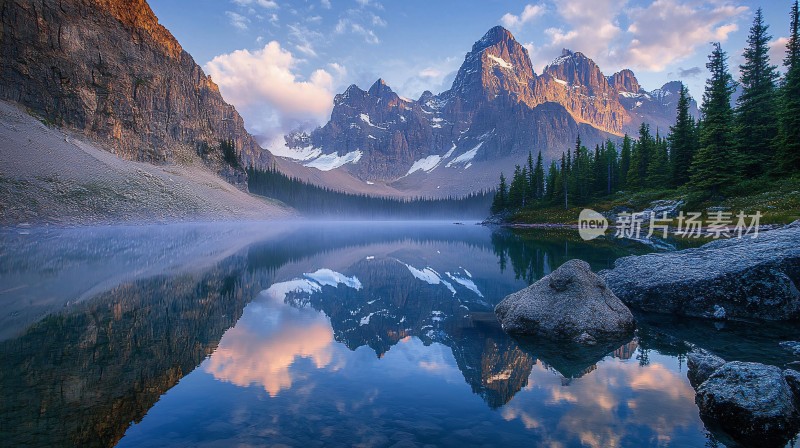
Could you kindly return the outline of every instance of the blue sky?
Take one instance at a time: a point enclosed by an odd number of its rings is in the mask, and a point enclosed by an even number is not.
[[[722,41],[735,76],[755,8],[762,7],[775,42],[774,56],[782,58],[789,22],[790,0],[737,1],[733,0],[609,0],[473,1],[439,0],[149,0],[159,19],[217,82],[225,98],[240,110],[250,131],[270,139],[296,127],[310,127],[324,122],[330,114],[333,95],[354,83],[366,89],[380,76],[401,95],[416,99],[425,89],[438,93],[448,88],[469,47],[494,25],[505,25],[528,50],[537,73],[564,48],[581,51],[596,61],[607,76],[623,68],[632,68],[645,89],[653,90],[669,80],[682,79],[699,101],[706,75],[705,64],[711,41]]]

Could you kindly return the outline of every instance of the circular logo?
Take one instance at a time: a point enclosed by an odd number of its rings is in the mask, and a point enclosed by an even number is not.
[[[606,218],[598,212],[591,209],[584,209],[580,212],[578,221],[579,229],[579,233],[582,239],[588,241],[603,235],[608,228],[608,222]]]

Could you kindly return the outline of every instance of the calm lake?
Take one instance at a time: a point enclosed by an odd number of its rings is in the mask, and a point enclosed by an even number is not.
[[[449,223],[250,223],[14,230],[0,230],[0,445],[5,446],[410,446],[538,446],[567,447],[722,446],[701,422],[686,374],[685,355],[694,343],[727,358],[783,365],[793,360],[777,341],[800,339],[800,330],[791,326],[678,320],[662,316],[638,316],[637,338],[579,352],[542,341],[513,339],[501,331],[491,310],[505,295],[523,288],[572,258],[587,260],[595,271],[612,267],[615,259],[652,250],[638,243],[603,240],[585,243],[574,230],[502,230]]]

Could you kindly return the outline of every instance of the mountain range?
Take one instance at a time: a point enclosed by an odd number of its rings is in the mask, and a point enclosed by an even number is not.
[[[226,103],[219,88],[157,18],[145,0],[39,0],[30,2],[0,1],[0,122],[5,123],[0,175],[15,181],[0,185],[0,201],[14,211],[12,222],[58,215],[49,205],[31,211],[31,204],[69,203],[69,208],[107,217],[113,215],[103,203],[120,204],[130,217],[153,205],[154,192],[182,190],[178,203],[187,210],[226,210],[234,217],[253,209],[278,216],[286,212],[280,204],[257,202],[246,196],[248,181],[244,167],[277,168],[286,174],[335,190],[387,196],[455,196],[495,187],[500,171],[508,174],[531,153],[541,151],[548,161],[572,147],[578,135],[588,146],[634,132],[643,121],[665,132],[674,119],[680,82],[673,82],[647,93],[629,69],[607,76],[583,53],[567,51],[536,75],[527,51],[504,27],[492,27],[467,53],[450,89],[437,95],[427,91],[415,100],[400,97],[380,78],[366,91],[353,84],[335,97],[330,122],[313,131],[287,134],[280,158],[260,146],[233,105]],[[162,196],[156,215],[174,216],[171,195]],[[206,188],[223,192],[228,199],[206,197]],[[234,148],[239,162],[232,164],[225,148]],[[91,148],[106,151],[118,157],[108,160]],[[166,190],[164,182],[184,186]],[[136,174],[143,170],[155,173],[155,177]]]
[[[626,133],[635,134],[643,121],[664,134],[674,122],[681,83],[675,80],[653,91],[645,91],[629,68],[606,77],[597,64],[584,54],[566,49],[538,75],[534,71],[528,52],[505,27],[495,26],[475,43],[466,55],[450,89],[437,95],[426,90],[416,101],[399,96],[380,78],[366,91],[353,84],[335,97],[330,122],[311,132],[295,132],[285,136],[285,146],[279,153],[289,155],[278,162],[281,169],[302,178],[331,187],[377,194],[442,196],[457,195],[495,187],[500,171],[510,174],[515,164],[523,164],[529,153],[541,151],[546,162],[559,158],[562,152],[572,148],[578,136],[590,147],[607,139],[618,140]],[[692,111],[697,114],[697,105],[692,101]]]

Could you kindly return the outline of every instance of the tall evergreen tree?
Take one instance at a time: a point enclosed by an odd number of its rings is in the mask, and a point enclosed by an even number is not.
[[[639,138],[632,147],[631,161],[627,176],[627,181],[628,187],[634,189],[645,188],[647,185],[647,171],[650,161],[652,149],[655,143],[653,138],[650,133],[649,125],[642,122],[639,132]]]
[[[790,33],[784,65],[786,69],[780,92],[780,102],[779,115],[780,131],[778,141],[778,158],[777,165],[778,171],[785,173],[796,173],[800,168],[800,38],[798,34],[798,1],[795,0],[791,10],[791,16]]]
[[[670,186],[670,173],[668,155],[667,142],[657,135],[656,139],[652,148],[651,155],[647,170],[647,185],[651,188],[662,188]]]
[[[601,196],[605,194],[607,181],[605,157],[605,144],[601,147],[598,143],[595,149],[594,158],[592,165],[592,191],[589,193],[594,196]]]
[[[625,189],[628,187],[628,182],[627,178],[631,163],[632,141],[629,135],[625,134],[622,144],[619,166],[619,184],[620,188]]]
[[[555,195],[556,187],[558,180],[558,169],[555,161],[551,161],[546,178],[545,187],[545,197],[548,202],[553,202],[555,199]]]
[[[545,190],[545,176],[543,164],[543,159],[541,151],[539,151],[534,169],[533,179],[534,183],[533,189],[535,198],[540,200],[544,198]]]
[[[671,133],[668,137],[672,186],[677,187],[684,185],[689,181],[689,171],[692,159],[696,150],[696,144],[695,125],[694,120],[689,112],[690,98],[688,88],[682,84],[677,107],[677,116],[675,125],[670,128]]]
[[[525,205],[524,195],[526,190],[526,183],[527,169],[517,165],[515,169],[509,189],[508,196],[508,203],[507,201],[508,208],[515,209],[519,209]]]
[[[690,168],[690,181],[693,187],[708,190],[715,196],[721,187],[735,179],[737,173],[736,152],[733,143],[732,127],[733,123],[733,111],[730,104],[731,96],[735,88],[735,84],[728,70],[727,55],[722,49],[719,43],[714,43],[712,52],[709,57],[709,61],[706,66],[710,73],[710,78],[706,82],[702,108],[703,122],[699,137],[700,146]]]
[[[605,143],[604,162],[605,166],[606,194],[610,195],[618,186],[619,181],[618,176],[619,167],[618,166],[618,156],[616,146],[609,138]]]
[[[537,198],[536,191],[536,187],[537,179],[535,179],[535,171],[533,161],[532,152],[529,151],[527,162],[527,180],[526,184],[527,188],[526,193],[526,204],[530,205],[530,202]]]
[[[506,179],[503,173],[500,173],[500,179],[498,189],[495,194],[491,207],[491,213],[494,214],[500,213],[506,210],[508,206],[507,203],[508,189]]]
[[[743,53],[744,64],[740,65],[740,77],[741,94],[737,101],[735,134],[737,150],[741,158],[743,173],[750,178],[763,174],[765,166],[773,160],[775,140],[778,130],[776,103],[776,81],[778,77],[777,68],[769,63],[769,44],[772,37],[768,34],[768,26],[764,22],[761,8],[758,8],[747,40],[748,44]]]

